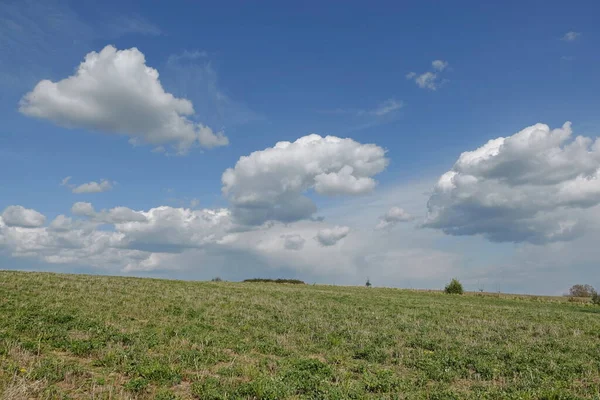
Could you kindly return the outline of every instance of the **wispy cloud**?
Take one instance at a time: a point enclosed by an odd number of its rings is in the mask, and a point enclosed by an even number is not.
[[[264,120],[266,118],[252,110],[244,103],[233,99],[220,84],[218,74],[211,61],[210,55],[206,51],[187,50],[170,56],[164,69],[164,74],[161,74],[161,80],[167,88],[177,95],[193,101],[196,116],[208,125],[222,129],[245,124],[251,122]]]
[[[119,15],[106,25],[109,30],[111,35],[119,37],[128,34],[136,34],[152,36],[158,36],[162,34],[162,32],[160,28],[143,17],[139,15]]]
[[[404,106],[403,102],[395,99],[391,98],[384,101],[377,106],[371,109],[347,108],[340,108],[329,110],[320,111],[324,114],[342,114],[360,116],[369,116],[382,117],[386,115],[391,114],[400,109]]]
[[[100,43],[107,43],[123,35],[132,33],[155,36],[161,33],[161,29],[140,15],[120,15],[113,11],[91,8],[95,19],[85,19],[70,6],[69,2],[58,0],[37,1],[33,0],[9,0],[0,2],[0,77],[0,101],[7,98],[12,101],[31,85],[43,78],[48,79],[57,78],[53,60],[70,60],[88,52],[90,48],[95,48]]]
[[[447,81],[440,78],[440,73],[446,69],[449,65],[447,61],[439,60],[434,60],[432,63],[432,71],[428,71],[421,74],[414,72],[409,72],[406,76],[407,79],[412,80],[421,88],[435,91],[443,84]]]
[[[389,114],[398,110],[403,107],[403,103],[392,98],[390,98],[382,103],[374,109],[367,111],[367,114],[377,116],[383,116]]]
[[[576,40],[582,35],[581,32],[570,31],[566,33],[565,33],[561,40],[569,42],[575,41]]]

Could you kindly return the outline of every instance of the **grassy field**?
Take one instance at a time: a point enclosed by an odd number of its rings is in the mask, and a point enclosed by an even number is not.
[[[560,298],[464,295],[391,289],[252,283],[196,282],[0,271],[0,399],[341,399],[600,399],[600,307],[588,304],[572,303]]]

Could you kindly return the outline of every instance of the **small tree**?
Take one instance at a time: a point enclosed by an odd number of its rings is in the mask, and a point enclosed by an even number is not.
[[[368,277],[367,280],[365,284],[366,287],[371,287],[372,285]]]
[[[595,292],[592,297],[592,302],[597,305],[600,305],[600,294],[596,292]]]
[[[222,278],[218,276],[213,278],[210,280],[213,282],[222,282]]]
[[[593,297],[596,293],[596,291],[591,285],[587,284],[576,284],[571,287],[569,291],[569,296],[572,297]]]
[[[463,293],[463,288],[461,283],[456,279],[452,279],[450,283],[445,287],[445,293],[450,294],[458,294],[462,295]]]

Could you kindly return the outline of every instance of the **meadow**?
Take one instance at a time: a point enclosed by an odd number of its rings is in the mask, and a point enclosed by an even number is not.
[[[378,288],[260,283],[202,282],[0,271],[0,399],[450,399],[600,399],[600,307],[585,303],[569,302],[563,298],[470,293],[460,296],[434,292]]]

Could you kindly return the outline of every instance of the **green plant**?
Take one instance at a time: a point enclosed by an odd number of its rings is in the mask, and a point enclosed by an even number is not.
[[[372,285],[369,279],[368,278],[365,284],[366,287],[371,287]]]
[[[134,378],[124,384],[124,388],[129,391],[136,393],[140,393],[146,390],[147,387],[149,382],[146,379],[142,378]]]
[[[597,292],[595,292],[592,296],[592,302],[597,305],[600,305],[600,294]]]
[[[455,278],[451,280],[451,281],[444,289],[445,293],[450,294],[458,294],[462,295],[464,291],[463,292],[463,287],[461,283],[456,279]]]

